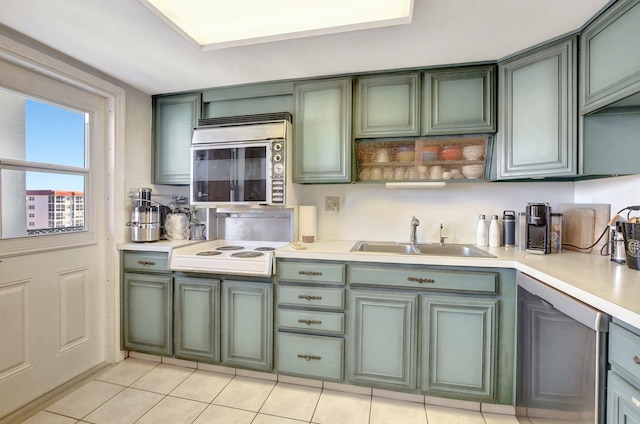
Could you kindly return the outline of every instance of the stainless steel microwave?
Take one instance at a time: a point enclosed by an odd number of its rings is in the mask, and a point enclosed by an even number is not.
[[[191,148],[192,159],[190,188],[191,194],[191,204],[203,207],[212,207],[228,205],[265,205],[286,206],[294,199],[288,199],[289,170],[287,155],[290,149],[291,123],[285,120],[242,124],[197,127],[194,131]]]

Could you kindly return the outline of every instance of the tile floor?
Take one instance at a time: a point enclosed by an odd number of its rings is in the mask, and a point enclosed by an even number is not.
[[[134,358],[129,358],[98,373],[87,381],[71,389],[56,401],[23,422],[27,424],[67,424],[84,423],[107,424],[208,424],[294,424],[307,423],[330,424],[517,424],[521,422],[513,416],[482,411],[479,404],[469,401],[469,409],[459,409],[424,402],[426,397],[413,395],[399,396],[395,393],[266,374],[260,374],[200,364],[195,368]]]

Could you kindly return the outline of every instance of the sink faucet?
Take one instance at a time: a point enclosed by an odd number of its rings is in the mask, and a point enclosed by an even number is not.
[[[420,224],[419,220],[414,216],[413,215],[410,225],[411,225],[410,232],[410,244],[415,245],[417,244],[417,236],[416,234],[417,228]]]
[[[443,234],[443,225],[441,222],[440,227],[440,231],[439,235],[440,241],[440,245],[444,245],[444,240],[448,237],[444,237]]]

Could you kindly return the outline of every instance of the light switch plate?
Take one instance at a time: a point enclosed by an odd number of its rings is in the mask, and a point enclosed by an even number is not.
[[[326,196],[325,199],[325,211],[339,211],[340,202],[340,198],[337,196]]]

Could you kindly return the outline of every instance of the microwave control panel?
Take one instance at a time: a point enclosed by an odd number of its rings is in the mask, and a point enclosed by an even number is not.
[[[272,170],[271,183],[271,204],[284,204],[285,202],[285,140],[276,140],[271,143],[271,166]]]

